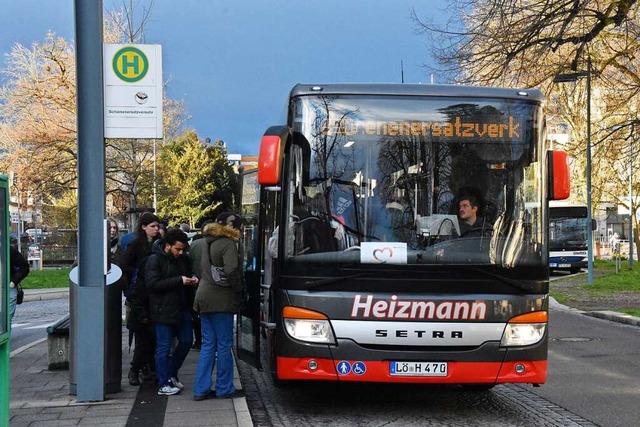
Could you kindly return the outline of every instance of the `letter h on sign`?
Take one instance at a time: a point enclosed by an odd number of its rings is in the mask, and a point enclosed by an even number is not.
[[[124,54],[126,55],[122,55],[122,66],[123,74],[128,74],[128,69],[132,66],[134,70],[134,74],[138,75],[139,71],[139,56],[135,55],[133,55],[132,61],[129,60],[128,55]]]

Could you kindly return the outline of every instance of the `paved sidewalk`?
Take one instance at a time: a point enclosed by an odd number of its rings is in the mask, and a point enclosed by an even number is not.
[[[128,352],[128,331],[123,327],[122,352],[122,389],[119,393],[107,394],[104,402],[77,403],[75,397],[69,394],[70,371],[48,371],[48,347],[46,338],[11,352],[10,366],[11,372],[10,427],[69,426],[97,425],[102,426],[152,427],[169,426],[233,426],[244,427],[253,426],[245,398],[223,399],[214,399],[197,402],[193,400],[193,383],[199,351],[191,350],[180,372],[180,378],[186,389],[178,396],[158,396],[156,384],[143,384],[140,388],[128,385],[127,376],[131,356]],[[242,389],[236,367],[234,379],[236,388]]]

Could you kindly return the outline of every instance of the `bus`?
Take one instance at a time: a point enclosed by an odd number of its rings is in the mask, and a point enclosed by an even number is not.
[[[555,201],[549,203],[549,266],[551,270],[567,270],[573,273],[577,273],[583,268],[587,268],[588,258],[587,236],[589,223],[587,216],[587,205],[573,205]]]
[[[244,235],[246,302],[237,322],[237,348],[240,359],[267,370],[277,385],[299,380],[355,382],[460,384],[471,388],[488,389],[499,383],[544,383],[547,375],[548,313],[548,200],[569,197],[569,179],[566,153],[547,150],[540,90],[433,85],[387,84],[297,84],[289,94],[287,124],[268,128],[261,139],[256,180],[248,180],[251,197],[243,198],[243,217],[250,230]],[[457,215],[461,198],[473,199],[477,222],[485,225],[479,233],[463,236]]]

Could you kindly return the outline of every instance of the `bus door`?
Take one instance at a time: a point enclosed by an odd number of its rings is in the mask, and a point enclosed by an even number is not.
[[[241,185],[242,189],[241,204],[242,230],[241,238],[243,279],[244,283],[243,296],[243,301],[237,321],[236,337],[238,357],[244,361],[260,369],[259,332],[260,292],[261,276],[261,250],[258,219],[260,202],[260,187],[257,181],[257,169],[243,173]]]
[[[277,246],[277,235],[275,214],[279,192],[277,188],[260,188],[258,192],[260,199],[256,205],[255,216],[244,210],[243,220],[246,228],[243,234],[243,245],[245,252],[251,254],[247,260],[244,272],[245,298],[238,318],[237,337],[237,345],[238,357],[242,360],[257,368],[262,369],[260,354],[260,340],[262,328],[266,325],[265,313],[269,304],[269,292],[274,272],[275,259],[278,253],[272,250]],[[246,206],[243,191],[243,208]]]

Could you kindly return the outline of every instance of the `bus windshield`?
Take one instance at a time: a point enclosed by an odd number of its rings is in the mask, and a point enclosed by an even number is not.
[[[291,146],[290,161],[285,172],[287,183],[284,188],[287,219],[285,254],[286,262],[312,264],[487,264],[508,268],[518,265],[544,265],[547,261],[542,248],[546,246],[542,215],[543,185],[539,163],[544,159],[538,146],[542,131],[540,106],[533,103],[509,99],[363,95],[317,95],[297,97],[293,100],[291,114],[293,129],[309,147]]]
[[[549,247],[549,251],[560,250],[569,250],[573,249],[586,250],[587,246],[587,231],[588,223],[586,210],[586,206],[570,207],[556,207],[550,206],[549,234],[550,236]]]

